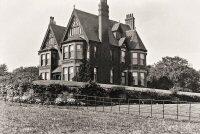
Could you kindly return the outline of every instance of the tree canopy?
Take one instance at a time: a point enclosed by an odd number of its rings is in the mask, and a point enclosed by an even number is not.
[[[159,88],[164,89],[168,89],[175,88],[180,89],[184,91],[189,90],[193,91],[198,92],[199,88],[199,84],[200,76],[198,72],[196,70],[189,66],[188,61],[185,59],[184,59],[177,56],[175,57],[166,57],[162,58],[162,60],[153,65],[148,67],[148,87]]]
[[[8,69],[6,64],[1,64],[0,67],[0,76],[3,76],[7,74],[8,73]]]

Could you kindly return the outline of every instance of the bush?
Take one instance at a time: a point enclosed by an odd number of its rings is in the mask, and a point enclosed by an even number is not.
[[[92,81],[89,81],[89,82],[84,85],[84,86],[79,89],[79,93],[80,95],[93,96],[106,97],[107,95],[107,94],[106,90],[96,83]]]
[[[127,92],[125,88],[126,87],[113,87],[108,91],[109,97],[114,98],[125,98],[126,100],[127,96]]]

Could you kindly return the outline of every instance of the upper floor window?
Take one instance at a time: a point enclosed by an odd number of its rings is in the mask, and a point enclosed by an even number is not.
[[[68,59],[69,57],[69,53],[68,46],[64,46],[63,49],[63,57],[64,59]]]
[[[121,62],[124,63],[125,63],[125,50],[123,48],[121,51]]]
[[[138,85],[138,73],[137,72],[133,72],[132,74],[133,78],[133,85]]]
[[[77,54],[76,52],[77,56],[77,59],[81,59],[82,57],[82,46],[79,44],[77,44],[76,46],[77,52],[76,50]]]
[[[50,38],[48,43],[50,44],[48,45],[54,45],[54,38]]]
[[[132,59],[132,64],[135,65],[139,64],[138,63],[138,54],[136,53],[132,53],[132,57],[131,61]]]
[[[140,65],[145,65],[145,57],[143,53],[141,54],[140,55]]]
[[[76,17],[74,17],[73,21],[69,30],[68,35],[69,36],[77,35],[82,33],[82,31],[80,27],[79,23]]]
[[[46,65],[50,65],[50,54],[48,52],[46,55]]]
[[[74,57],[74,45],[69,45],[69,59],[75,58]]]
[[[58,60],[57,58],[57,54],[56,53],[52,53],[52,63],[53,65],[57,65],[57,61],[58,63],[57,59]]]
[[[44,63],[46,63],[45,59],[46,61],[45,54],[42,54],[41,57],[41,66],[45,66],[46,64]]]
[[[141,86],[145,86],[145,73],[140,73],[140,76]]]

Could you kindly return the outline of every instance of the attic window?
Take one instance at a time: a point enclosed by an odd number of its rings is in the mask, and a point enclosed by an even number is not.
[[[78,35],[82,33],[82,30],[81,29],[78,21],[77,18],[74,18],[70,28],[69,29],[68,36]]]

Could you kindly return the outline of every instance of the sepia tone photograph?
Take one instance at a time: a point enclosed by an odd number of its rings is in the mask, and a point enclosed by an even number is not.
[[[200,133],[200,51],[200,39],[199,35],[200,27],[200,1],[196,0],[191,1],[187,0],[111,0],[39,0],[0,0],[0,134],[196,134]]]

